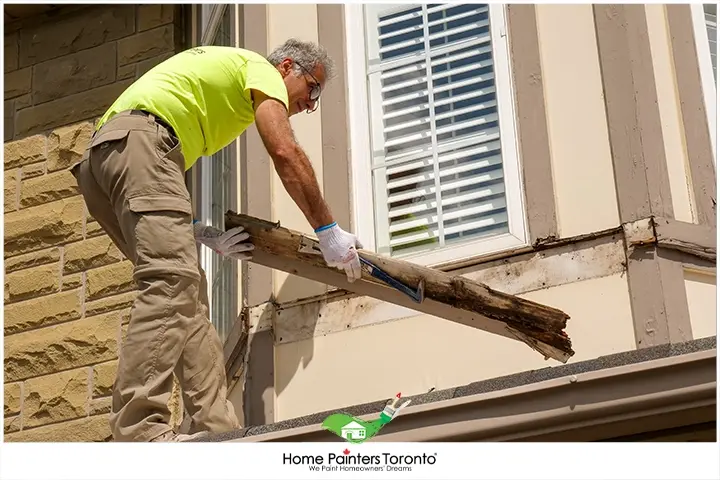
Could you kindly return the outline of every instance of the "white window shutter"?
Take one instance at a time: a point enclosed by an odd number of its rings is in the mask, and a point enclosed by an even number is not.
[[[367,64],[377,245],[378,252],[397,256],[429,251],[508,232],[508,215],[498,112],[497,84],[488,4],[448,5],[369,5],[365,6]]]

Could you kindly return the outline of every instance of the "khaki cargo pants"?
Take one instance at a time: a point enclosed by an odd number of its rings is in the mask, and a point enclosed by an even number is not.
[[[190,433],[201,431],[224,432],[240,427],[232,406],[226,399],[227,390],[221,341],[208,318],[207,281],[198,261],[198,252],[193,232],[191,200],[184,181],[184,159],[175,136],[151,115],[138,111],[127,111],[114,116],[93,137],[82,160],[71,168],[90,213],[104,229],[121,251],[134,265],[133,275],[139,291],[131,310],[127,335],[120,350],[118,371],[113,391],[110,424],[114,441],[149,441],[171,430],[168,404],[175,372],[181,386],[184,406],[192,420]]]

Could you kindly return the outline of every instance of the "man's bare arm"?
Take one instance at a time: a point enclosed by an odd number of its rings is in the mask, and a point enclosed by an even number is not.
[[[333,218],[329,208],[323,197],[311,163],[294,137],[286,108],[281,102],[266,96],[260,91],[252,90],[255,107],[256,126],[266,149],[273,160],[276,171],[289,195],[298,206],[314,229],[333,223]]]

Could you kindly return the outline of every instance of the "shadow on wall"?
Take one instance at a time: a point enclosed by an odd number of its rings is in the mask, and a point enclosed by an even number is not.
[[[250,354],[245,383],[246,387],[243,394],[244,422],[245,427],[272,423],[275,416],[275,396],[282,394],[287,387],[297,371],[308,367],[314,356],[314,345],[313,336],[320,314],[321,303],[313,302],[297,308],[293,308],[291,318],[288,310],[280,310],[276,312],[276,324],[282,325],[278,332],[267,330],[254,335],[250,340],[249,349]],[[289,275],[285,279],[281,288],[277,293],[276,298],[281,299],[311,297],[327,291],[328,286],[294,275]],[[275,345],[283,341],[283,332],[289,331],[291,323],[293,331],[308,339],[284,345],[293,349],[286,350],[283,356],[285,363],[282,369],[284,375],[276,376],[277,369],[275,363]],[[268,268],[253,264],[253,268]]]

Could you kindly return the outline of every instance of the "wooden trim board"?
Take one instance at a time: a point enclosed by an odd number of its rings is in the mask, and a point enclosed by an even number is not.
[[[533,252],[515,258],[510,262],[501,261],[491,262],[466,273],[453,272],[453,275],[461,275],[509,294],[523,296],[530,292],[608,276],[621,275],[625,270],[625,243],[621,233],[572,245],[567,245],[540,252]],[[304,340],[419,316],[418,312],[380,300],[338,291],[338,295],[332,296],[328,295],[315,297],[306,301],[283,304],[263,305],[252,308],[250,317],[252,324],[258,323],[257,330],[272,328],[277,346]],[[271,316],[265,313],[271,309]]]
[[[531,244],[547,239],[557,238],[559,234],[556,207],[546,110],[536,14],[536,6],[531,4],[514,4],[507,7],[512,70],[516,95],[516,106],[518,121],[518,137],[524,178],[532,180],[524,182],[530,240]]]
[[[244,226],[255,246],[251,262],[338,287],[362,295],[366,295],[418,311],[523,342],[546,357],[565,363],[574,354],[570,339],[564,331],[569,316],[560,310],[518,297],[493,290],[485,285],[466,278],[397,259],[382,257],[372,252],[361,250],[361,255],[396,279],[414,288],[420,281],[424,282],[425,297],[422,303],[417,303],[402,293],[385,285],[364,272],[361,279],[353,283],[348,282],[344,273],[337,269],[327,266],[320,255],[299,252],[302,245],[316,243],[315,239],[274,223],[228,210],[225,216],[225,229]]]
[[[233,344],[236,363],[241,361],[244,366],[261,364],[265,370],[260,376],[253,368],[245,368],[242,400],[245,425],[267,424],[274,422],[274,406],[268,399],[274,397],[271,377],[274,373],[274,350],[271,342],[263,341],[261,337],[252,335]],[[240,138],[241,158],[253,160],[240,162],[242,183],[241,192],[242,210],[264,218],[272,218],[272,161],[254,124]],[[243,47],[264,54],[269,53],[271,47],[268,43],[268,6],[263,4],[246,4],[241,7],[242,17]],[[242,262],[243,312],[250,306],[261,304],[273,296],[273,270],[248,262]],[[237,335],[236,329],[240,328],[240,335],[247,334],[242,319],[237,321],[232,334]],[[231,364],[230,368],[237,371]]]
[[[339,225],[346,230],[352,228],[352,214],[350,194],[352,187],[350,175],[349,143],[347,78],[344,66],[347,62],[347,48],[345,40],[344,4],[317,4],[318,43],[326,48],[330,57],[334,59],[336,67],[336,74],[323,91],[322,106],[319,110],[321,118],[323,168],[322,168],[324,197],[333,208],[333,214]]]
[[[272,218],[272,178],[273,172],[272,161],[265,148],[255,125],[251,125],[243,136],[239,136],[242,160],[252,159],[252,161],[239,161],[242,181],[241,190],[241,210],[262,218]],[[268,42],[268,19],[267,4],[246,4],[242,6],[243,47],[264,55],[270,53]],[[244,305],[249,306],[259,305],[272,297],[273,291],[273,275],[271,270],[249,263],[242,263],[242,276]]]
[[[713,158],[712,146],[697,52],[695,44],[691,5],[676,5],[670,4],[665,7],[667,12],[668,30],[671,41],[671,50],[676,76],[678,101],[680,110],[694,198],[698,224],[716,226],[717,179]]]
[[[673,211],[656,86],[646,22],[644,5],[616,5],[598,4],[593,7],[610,145],[611,149],[621,224],[631,222],[654,215],[674,218]]]
[[[634,222],[630,222],[623,225],[628,248],[633,248],[637,246],[653,244],[660,248],[677,250],[710,262],[716,262],[716,230],[715,226],[701,225],[660,217],[649,217]]]
[[[659,247],[670,248],[684,252],[712,262],[716,262],[716,229],[714,225],[707,224],[701,225],[669,219],[661,218],[655,218],[654,223],[656,240]]]

